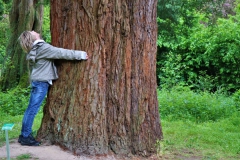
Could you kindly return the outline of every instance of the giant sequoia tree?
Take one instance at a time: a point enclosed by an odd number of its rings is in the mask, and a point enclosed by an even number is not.
[[[61,0],[59,1],[51,0],[51,23],[52,43],[54,46],[87,51],[90,57],[89,61],[72,61],[58,60],[56,63],[58,68],[59,78],[50,89],[44,111],[44,115],[41,126],[38,133],[38,137],[47,142],[58,144],[63,147],[68,149],[77,154],[104,154],[110,151],[119,154],[131,154],[148,155],[156,151],[155,146],[156,139],[162,139],[162,134],[159,116],[156,88],[156,43],[157,33],[156,14],[157,0],[126,0],[120,1],[96,0],[92,1],[86,0]]]
[[[10,14],[9,13],[10,25],[11,35],[10,40],[7,47],[5,61],[4,66],[3,81],[2,79],[1,86],[3,90],[5,90],[14,87],[19,83],[21,78],[25,75],[27,75],[28,70],[27,67],[26,59],[26,55],[22,50],[19,45],[17,41],[18,38],[21,33],[26,30],[34,30],[40,33],[42,25],[43,5],[42,0],[15,0],[13,1],[12,2],[12,6]],[[28,80],[24,80],[25,83],[28,83]]]

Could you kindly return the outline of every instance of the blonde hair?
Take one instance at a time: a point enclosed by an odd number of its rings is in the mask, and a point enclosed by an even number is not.
[[[19,37],[18,39],[20,43],[21,47],[26,53],[30,52],[30,51],[32,48],[33,43],[36,39],[31,33],[30,31],[24,31]]]

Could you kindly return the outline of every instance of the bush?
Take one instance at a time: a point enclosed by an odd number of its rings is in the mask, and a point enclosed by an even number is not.
[[[192,91],[187,87],[173,87],[170,91],[163,89],[158,91],[158,98],[160,106],[160,114],[162,118],[165,118],[177,120],[186,120],[186,119],[198,122],[212,121],[216,121],[220,119],[229,117],[233,114],[237,112],[233,98],[229,97],[219,94],[214,94],[206,92],[197,93]]]
[[[18,87],[14,89],[6,92],[0,92],[0,112],[3,112],[13,116],[18,115],[22,115],[27,107],[29,99],[30,92],[30,88],[23,89]]]
[[[240,90],[236,91],[233,95],[233,99],[236,107],[239,112],[240,110]]]
[[[188,29],[188,34],[186,35],[180,32],[176,36],[176,41],[165,40],[163,36],[158,36],[158,41],[157,72],[159,84],[162,87],[170,87],[177,84],[184,84],[189,86],[196,91],[210,91],[214,92],[221,88],[227,92],[232,93],[239,89],[240,89],[240,73],[239,66],[240,56],[239,52],[240,48],[240,27],[239,23],[240,11],[238,11],[235,16],[231,16],[227,19],[219,18],[216,26],[207,26],[202,23],[197,23],[192,27]],[[202,22],[201,18],[199,18],[199,22]]]

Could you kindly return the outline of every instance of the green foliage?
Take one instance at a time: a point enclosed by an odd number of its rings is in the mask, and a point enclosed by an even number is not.
[[[233,99],[236,107],[239,112],[240,110],[240,90],[236,91],[233,95]]]
[[[231,97],[226,97],[221,94],[214,94],[206,92],[196,93],[192,91],[187,87],[174,87],[169,91],[164,89],[158,92],[158,97],[160,104],[160,113],[162,118],[166,119],[183,120],[187,119],[196,122],[217,121],[221,119],[230,117],[237,111],[236,105]]]
[[[14,89],[6,92],[7,93],[1,92],[0,93],[0,112],[8,114],[12,116],[18,115],[22,115],[27,107],[29,99],[30,90],[29,88],[23,89],[22,89],[18,87]]]
[[[188,28],[190,28],[194,26],[196,22],[197,14],[195,13],[200,13],[205,14],[206,18],[206,22],[207,24],[211,24],[217,19],[214,17],[221,17],[225,16],[229,14],[234,14],[232,11],[234,7],[233,4],[233,0],[226,2],[226,0],[217,0],[219,1],[211,0],[192,1],[186,0],[158,0],[157,12],[158,18],[158,25],[159,31],[158,29],[159,36],[162,36],[164,40],[170,41],[175,39],[176,41],[177,34],[186,34],[188,30]]]
[[[5,8],[5,13],[8,14],[10,12],[12,3],[12,0],[2,0],[5,6],[4,10]]]
[[[162,60],[158,62],[157,63],[159,67],[158,68],[158,75],[160,80],[159,84],[161,87],[162,88],[171,88],[175,86],[180,84],[184,85],[185,81],[184,77],[182,76],[184,73],[184,69],[188,69],[186,65],[182,65],[181,60],[182,62],[182,56],[179,54],[174,54],[170,51],[168,54],[164,55],[164,60]]]
[[[29,73],[25,73],[21,78],[18,85],[19,88],[27,88],[29,85],[30,84]]]
[[[206,14],[191,11],[195,18],[191,26],[186,25],[179,23],[174,26],[174,37],[170,37],[162,31],[160,33],[157,42],[158,46],[157,67],[158,83],[162,88],[171,87],[177,85],[190,86],[191,89],[205,91],[213,91],[213,92],[221,90],[224,92],[228,92],[232,93],[239,89],[240,89],[240,73],[239,66],[240,56],[239,52],[240,48],[240,29],[239,25],[240,13],[238,7],[236,10],[236,15],[232,16],[228,15],[228,19],[219,18],[216,21],[216,25],[208,26]],[[158,18],[158,21],[165,22],[162,19]]]
[[[4,12],[4,2],[3,4],[2,0],[0,0],[0,21],[2,18],[2,16]]]
[[[5,18],[8,14],[10,10],[11,6],[12,0],[0,0],[0,21]]]
[[[189,83],[197,85],[200,84],[197,82],[200,77],[206,75],[210,77],[214,86],[211,86],[210,90],[216,90],[219,85],[229,91],[233,91],[236,89],[240,88],[239,82],[240,80],[239,62],[240,58],[239,49],[240,51],[240,34],[239,30],[240,28],[238,23],[236,23],[234,19],[218,19],[218,26],[214,27],[209,27],[199,26],[193,29],[193,31],[190,37],[182,40],[181,47],[178,51],[184,52],[184,57],[182,63],[187,64],[191,70],[185,70],[185,76],[191,81]],[[193,79],[189,73],[191,72],[199,74]],[[200,72],[205,73],[201,76]]]
[[[47,43],[51,43],[51,37],[50,22],[50,5],[45,4],[44,7],[44,15],[43,19],[42,34],[43,38]]]
[[[5,18],[1,19],[0,22],[0,31],[1,29],[0,36],[0,77],[1,75],[1,71],[3,68],[4,56],[5,58],[6,52],[6,47],[9,37],[10,34],[8,33],[10,32],[9,27],[9,20],[7,15],[5,15]]]

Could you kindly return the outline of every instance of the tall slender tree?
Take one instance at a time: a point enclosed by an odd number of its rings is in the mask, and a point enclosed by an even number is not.
[[[12,2],[12,6],[9,17],[10,21],[10,25],[11,35],[6,51],[6,54],[4,66],[3,81],[2,79],[1,86],[3,90],[5,90],[14,87],[20,82],[21,78],[25,77],[28,77],[27,74],[28,72],[26,60],[26,53],[23,53],[23,52],[18,43],[17,40],[20,34],[25,30],[34,30],[38,32],[41,32],[43,12],[43,0],[15,0],[13,1]],[[26,84],[28,83],[27,78],[22,82]]]
[[[155,146],[156,140],[161,139],[162,135],[158,109],[156,75],[156,45],[157,33],[156,14],[157,0],[139,0],[135,1],[129,0],[118,1],[102,0],[61,0],[59,1],[51,0],[51,20],[52,44],[56,46],[71,49],[83,50],[87,51],[90,58],[88,61],[76,62],[61,60],[56,61],[58,68],[59,78],[50,89],[44,110],[44,114],[41,126],[37,136],[46,142],[55,143],[70,150],[76,154],[105,154],[111,151],[117,154],[127,154],[131,153],[146,156],[152,153],[156,152]]]

